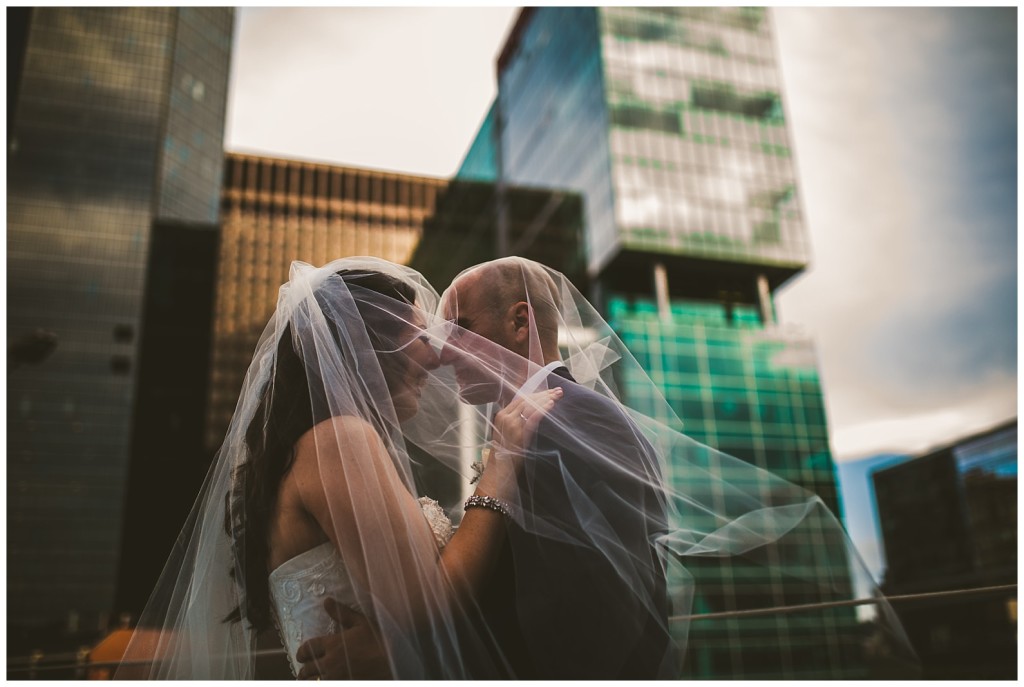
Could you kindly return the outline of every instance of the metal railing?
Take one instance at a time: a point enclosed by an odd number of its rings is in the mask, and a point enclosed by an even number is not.
[[[670,617],[669,622],[695,621],[795,613],[815,610],[878,604],[884,602],[907,602],[950,597],[980,596],[1017,590],[1017,583],[973,588],[838,601],[697,614]],[[148,665],[159,662],[159,659],[149,660],[92,662],[88,661],[89,649],[83,649],[76,652],[46,655],[38,652],[26,657],[9,657],[7,661],[7,675],[28,673],[28,679],[34,679],[37,673],[60,671],[77,671],[83,679],[89,670],[127,666]],[[255,650],[252,654],[255,658],[280,656],[285,653],[283,648]]]

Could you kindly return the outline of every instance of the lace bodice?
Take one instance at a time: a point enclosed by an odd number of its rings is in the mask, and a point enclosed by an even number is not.
[[[351,580],[341,558],[330,542],[326,542],[287,561],[269,574],[269,585],[274,617],[282,643],[288,653],[289,661],[295,676],[301,666],[295,658],[299,646],[308,639],[338,632],[337,624],[327,614],[323,606],[324,601],[329,595],[352,609],[359,609]],[[439,548],[445,547],[453,532],[452,523],[437,502],[424,496],[418,500]]]

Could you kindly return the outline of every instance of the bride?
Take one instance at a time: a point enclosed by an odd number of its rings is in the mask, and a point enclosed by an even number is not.
[[[295,673],[300,669],[295,654],[304,640],[339,630],[323,606],[328,598],[372,619],[392,674],[404,678],[468,678],[462,652],[475,651],[474,677],[500,675],[500,653],[486,647],[488,633],[472,597],[489,571],[503,537],[505,504],[514,500],[516,449],[562,392],[554,389],[521,396],[493,418],[493,443],[497,447],[475,490],[457,533],[436,500],[415,497],[414,470],[400,427],[420,410],[424,389],[440,362],[424,325],[437,296],[415,271],[370,257],[339,260],[318,269],[294,262],[289,282],[281,288],[277,309],[258,344],[230,428],[196,506],[139,624],[162,629],[157,650],[132,642],[117,677],[139,677],[136,660],[157,657],[146,678],[253,678],[257,634],[275,627]],[[441,418],[446,409],[433,407],[430,415]],[[481,663],[479,656],[495,654],[494,661]]]

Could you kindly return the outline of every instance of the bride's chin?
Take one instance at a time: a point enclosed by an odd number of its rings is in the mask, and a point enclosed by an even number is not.
[[[394,407],[398,421],[403,422],[412,418],[419,412],[419,404],[418,399],[410,398],[394,398]]]

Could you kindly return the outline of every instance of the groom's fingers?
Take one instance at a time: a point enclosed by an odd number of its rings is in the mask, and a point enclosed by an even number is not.
[[[325,637],[318,637],[305,641],[299,648],[296,653],[297,660],[302,663],[306,663],[315,662],[316,659],[323,656],[326,650],[325,643]]]
[[[311,642],[316,640],[310,640],[299,649],[296,656],[302,665],[296,677],[301,680],[308,680],[320,678],[321,672],[316,656],[314,657],[311,650],[307,648]],[[307,649],[306,654],[303,654],[303,649]]]
[[[348,659],[347,647],[342,636],[336,634],[310,639],[301,646],[295,656],[303,664],[297,675],[298,679],[309,680],[316,680],[322,677],[330,679],[339,679],[345,676]]]
[[[315,667],[310,667],[310,665],[303,665],[298,674],[297,675],[297,679],[302,680],[317,680],[320,676],[319,669]]]
[[[324,602],[324,607],[329,617],[338,623],[341,629],[348,629],[358,624],[367,622],[365,617],[333,598],[329,597]]]

